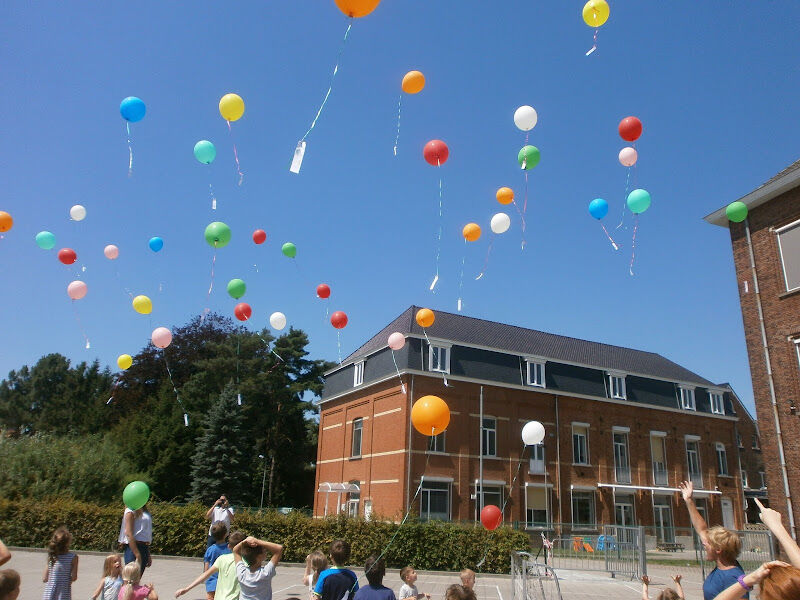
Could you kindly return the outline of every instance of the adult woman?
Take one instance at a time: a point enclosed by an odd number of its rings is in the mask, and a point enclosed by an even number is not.
[[[142,508],[134,511],[127,507],[124,512],[118,542],[123,545],[124,560],[125,564],[135,561],[139,563],[141,575],[151,564],[151,559],[149,547],[152,541],[152,519],[146,503]]]

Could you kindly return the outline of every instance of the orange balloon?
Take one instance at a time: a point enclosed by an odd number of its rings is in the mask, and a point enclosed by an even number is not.
[[[380,2],[380,0],[335,0],[337,6],[343,13],[349,17],[357,18],[365,16],[373,12]]]
[[[506,205],[512,203],[514,199],[514,193],[512,189],[508,187],[502,187],[497,190],[496,195],[497,201],[501,204]]]
[[[425,78],[422,72],[415,70],[409,72],[403,77],[402,84],[402,91],[409,94],[415,94],[420,92],[425,87]]]
[[[480,238],[481,234],[481,229],[479,225],[475,223],[467,223],[462,230],[462,234],[466,241],[472,242],[476,241]]]
[[[411,414],[412,423],[416,430],[422,434],[428,436],[433,436],[444,432],[449,424],[450,418],[450,411],[448,406],[445,401],[436,396],[430,395],[423,397],[416,401],[412,407]]]
[[[427,308],[423,308],[418,310],[416,314],[416,321],[421,327],[426,328],[432,326],[434,322],[435,318],[433,311]]]
[[[4,211],[0,211],[0,232],[7,232],[12,228],[13,224],[13,219],[10,214]]]

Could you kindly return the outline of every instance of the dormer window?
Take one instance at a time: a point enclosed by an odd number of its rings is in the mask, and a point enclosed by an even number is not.
[[[364,376],[364,369],[365,363],[362,361],[354,364],[354,384],[353,382],[354,388],[363,384]]]
[[[435,372],[439,372],[450,373],[450,347],[444,345],[430,344],[429,361],[429,370]]]
[[[724,406],[723,397],[722,393],[716,392],[709,392],[710,404],[712,413],[717,414],[725,414]]]
[[[680,404],[682,409],[689,410],[696,410],[695,397],[695,392],[694,388],[689,387],[679,386],[679,390]]]
[[[545,362],[541,360],[530,359],[526,359],[527,369],[527,385],[537,387],[545,387]]]
[[[620,399],[626,399],[626,383],[624,374],[612,373],[608,373],[609,392],[611,398]]]

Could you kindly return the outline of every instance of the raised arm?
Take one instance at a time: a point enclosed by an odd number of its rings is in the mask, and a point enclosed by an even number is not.
[[[237,563],[242,560],[241,554],[241,550],[244,545],[250,540],[254,540],[256,538],[247,537],[236,545],[232,550],[232,554],[234,555],[234,561]]]
[[[0,566],[4,564],[10,560],[11,556],[10,552],[1,539],[0,542]]]
[[[102,593],[105,581],[105,578],[102,578],[99,583],[98,585],[93,592],[91,596],[91,600],[94,600]]]
[[[213,512],[216,507],[220,504],[220,499],[217,499],[213,505],[209,508],[205,516],[206,519],[212,519]]]
[[[217,567],[212,566],[205,571],[186,587],[178,589],[174,594],[176,598],[187,593],[191,589],[208,579],[210,576],[218,571]]]
[[[789,559],[790,563],[795,567],[800,568],[800,548],[783,526],[780,513],[770,508],[765,507],[757,498],[753,498],[760,510],[760,517],[762,521],[769,529],[778,541]]]
[[[260,546],[272,554],[270,561],[275,565],[279,562],[283,551],[283,545],[278,544],[250,537],[245,540],[246,543],[250,539],[250,544]]]
[[[693,497],[693,484],[689,481],[684,481],[679,487],[684,501],[688,509],[693,527],[703,542],[707,542],[707,533],[708,527],[706,522],[697,509]]]
[[[124,527],[125,535],[127,539],[129,548],[133,553],[137,562],[141,565],[142,561],[140,552],[136,543],[134,535],[134,512],[130,511],[124,514]]]
[[[648,588],[650,581],[649,577],[647,575],[643,575],[641,579],[642,581],[642,600],[649,600],[649,595]]]
[[[672,578],[675,584],[678,595],[681,600],[685,600],[685,594],[681,584],[682,576],[681,574],[675,574]]]

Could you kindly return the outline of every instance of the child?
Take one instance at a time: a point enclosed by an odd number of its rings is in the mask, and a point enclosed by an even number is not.
[[[249,536],[240,542],[232,549],[234,560],[236,564],[236,574],[240,590],[240,600],[271,600],[272,595],[271,580],[276,574],[276,567],[284,550],[282,545],[264,541]],[[270,561],[263,565],[267,552],[272,554]]]
[[[20,576],[18,572],[12,569],[7,569],[3,570],[0,570],[0,600],[16,600],[20,592]]]
[[[154,589],[152,583],[145,586],[139,585],[141,577],[141,570],[137,561],[126,563],[122,571],[123,584],[118,593],[118,600],[158,600],[158,596]]]
[[[313,591],[313,596],[318,600],[352,600],[355,593],[358,589],[358,581],[355,573],[345,567],[350,555],[350,544],[343,540],[336,540],[331,543],[329,554],[334,566],[321,572]]]
[[[215,593],[215,600],[238,600],[240,592],[239,584],[236,575],[235,563],[233,554],[229,552],[218,557],[211,567],[206,570],[203,574],[193,581],[190,585],[175,592],[176,598],[186,593],[194,587],[207,579],[213,575],[218,575]],[[245,539],[245,535],[238,531],[233,531],[230,535],[228,541],[228,547],[231,551],[234,547]]]
[[[365,562],[364,568],[366,577],[369,583],[366,587],[362,587],[355,593],[354,600],[396,600],[394,592],[389,588],[384,586],[382,582],[385,575],[385,564],[383,560],[372,554]]]
[[[478,600],[473,590],[459,584],[452,584],[446,589],[445,596],[445,600]]]
[[[227,535],[227,527],[225,523],[220,521],[215,523],[211,526],[211,534],[214,540],[214,544],[208,547],[204,556],[204,571],[208,570],[220,556],[231,553],[231,550],[225,542]],[[207,600],[214,600],[217,583],[217,574],[213,572],[206,580],[205,584],[207,596]]]
[[[71,533],[63,526],[56,529],[47,547],[48,555],[48,563],[43,575],[43,580],[46,584],[42,600],[69,600],[71,596],[71,584],[77,579],[78,565],[78,556],[74,553],[69,551],[71,542]]]
[[[328,568],[328,560],[322,552],[318,550],[315,550],[307,555],[305,571],[303,581],[303,585],[308,587],[309,595],[313,594],[314,587],[318,580],[321,572]]]
[[[408,599],[415,600],[422,600],[423,598],[430,600],[430,595],[425,593],[419,593],[415,584],[418,576],[414,568],[410,566],[407,566],[400,570],[400,579],[404,582],[399,591],[399,599],[404,600]]]
[[[102,592],[102,600],[116,600],[118,596],[118,592],[122,585],[121,570],[121,560],[118,554],[112,554],[107,556],[104,562],[103,579],[102,578],[91,596],[91,600],[95,600]]]
[[[474,590],[475,578],[476,574],[472,569],[466,568],[460,572],[460,577],[463,587],[470,590]]]
[[[677,589],[667,588],[660,592],[656,599],[657,600],[684,600],[685,598],[684,592],[681,583],[682,575],[677,574],[672,577]],[[642,600],[649,600],[648,587],[651,581],[647,575],[642,576]]]

